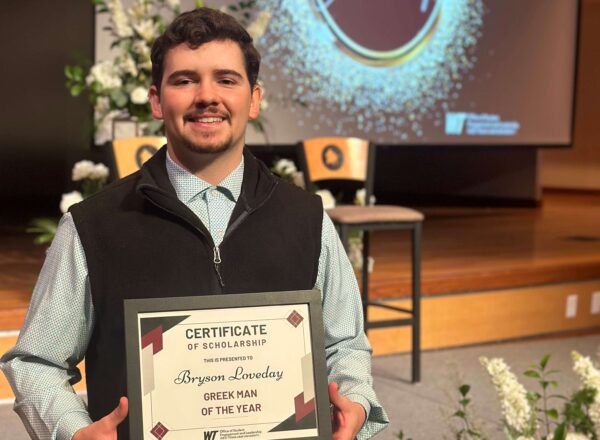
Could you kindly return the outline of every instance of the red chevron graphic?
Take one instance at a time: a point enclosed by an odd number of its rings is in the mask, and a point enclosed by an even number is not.
[[[304,400],[304,394],[303,392],[296,396],[294,400],[295,406],[295,419],[297,423],[309,414],[313,413],[315,409],[315,403],[314,398],[309,401],[305,403]]]
[[[150,331],[143,335],[141,339],[142,349],[146,347],[151,344],[153,345],[153,354],[155,354],[162,350],[163,346],[163,337],[162,339],[163,332],[163,328],[161,324],[159,326]]]

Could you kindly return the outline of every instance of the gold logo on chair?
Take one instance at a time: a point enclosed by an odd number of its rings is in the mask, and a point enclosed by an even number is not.
[[[335,145],[331,144],[326,146],[323,150],[321,155],[324,166],[330,170],[334,171],[339,169],[343,166],[344,160],[344,155],[341,149]]]
[[[145,144],[138,147],[135,153],[135,160],[138,167],[140,167],[151,157],[158,151],[158,148],[152,145]]]

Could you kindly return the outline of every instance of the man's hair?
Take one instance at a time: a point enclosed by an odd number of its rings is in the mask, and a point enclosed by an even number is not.
[[[195,49],[203,44],[217,40],[230,40],[238,44],[243,54],[246,72],[251,88],[256,84],[260,66],[260,55],[253,44],[253,39],[238,21],[228,14],[210,8],[202,7],[179,15],[153,43],[151,52],[152,70],[152,83],[160,90],[164,69],[164,61],[167,53],[170,49],[183,43],[187,44],[190,48]]]

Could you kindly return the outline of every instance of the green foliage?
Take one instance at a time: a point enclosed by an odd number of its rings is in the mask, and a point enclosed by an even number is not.
[[[39,245],[51,243],[55,235],[57,228],[57,220],[49,218],[35,218],[30,222],[29,226],[25,232],[39,234],[34,238],[34,243]]]
[[[566,402],[564,409],[564,415],[565,419],[564,423],[566,427],[576,432],[582,433],[592,440],[598,440],[598,436],[595,430],[593,421],[589,418],[589,411],[590,407],[594,402],[597,390],[589,388],[582,388],[574,393],[569,401]]]
[[[75,97],[80,95],[84,91],[86,87],[83,74],[83,67],[78,65],[72,66],[67,65],[64,69],[64,72],[67,79],[65,84],[71,95]]]
[[[470,410],[469,405],[471,404],[471,400],[469,394],[471,387],[467,384],[462,384],[458,389],[460,395],[458,403],[460,407],[453,413],[452,417],[460,420],[461,428],[455,432],[455,439],[460,440],[483,439],[484,437],[481,432],[475,429],[470,419]]]
[[[545,439],[550,438],[551,434],[559,427],[558,419],[559,419],[558,409],[550,407],[550,400],[554,400],[564,398],[563,396],[548,394],[549,388],[558,388],[558,381],[548,379],[559,372],[558,370],[549,370],[547,369],[551,356],[548,354],[542,357],[538,364],[532,364],[523,374],[527,377],[538,380],[537,381],[542,393],[536,392],[532,392],[528,393],[528,398],[538,414],[538,420],[543,424],[545,431],[545,435],[541,438]]]
[[[560,423],[555,430],[554,434],[552,438],[554,440],[566,440],[567,432],[567,427],[565,423]]]

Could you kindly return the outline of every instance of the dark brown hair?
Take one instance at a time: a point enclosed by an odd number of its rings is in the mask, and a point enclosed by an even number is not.
[[[167,28],[164,33],[154,41],[151,52],[152,68],[152,82],[160,92],[164,66],[164,60],[168,51],[179,44],[186,43],[190,48],[194,49],[206,43],[217,40],[231,40],[238,44],[244,57],[246,73],[252,89],[257,82],[260,65],[260,55],[254,46],[252,38],[239,22],[227,14],[210,8],[202,7],[179,15]]]

